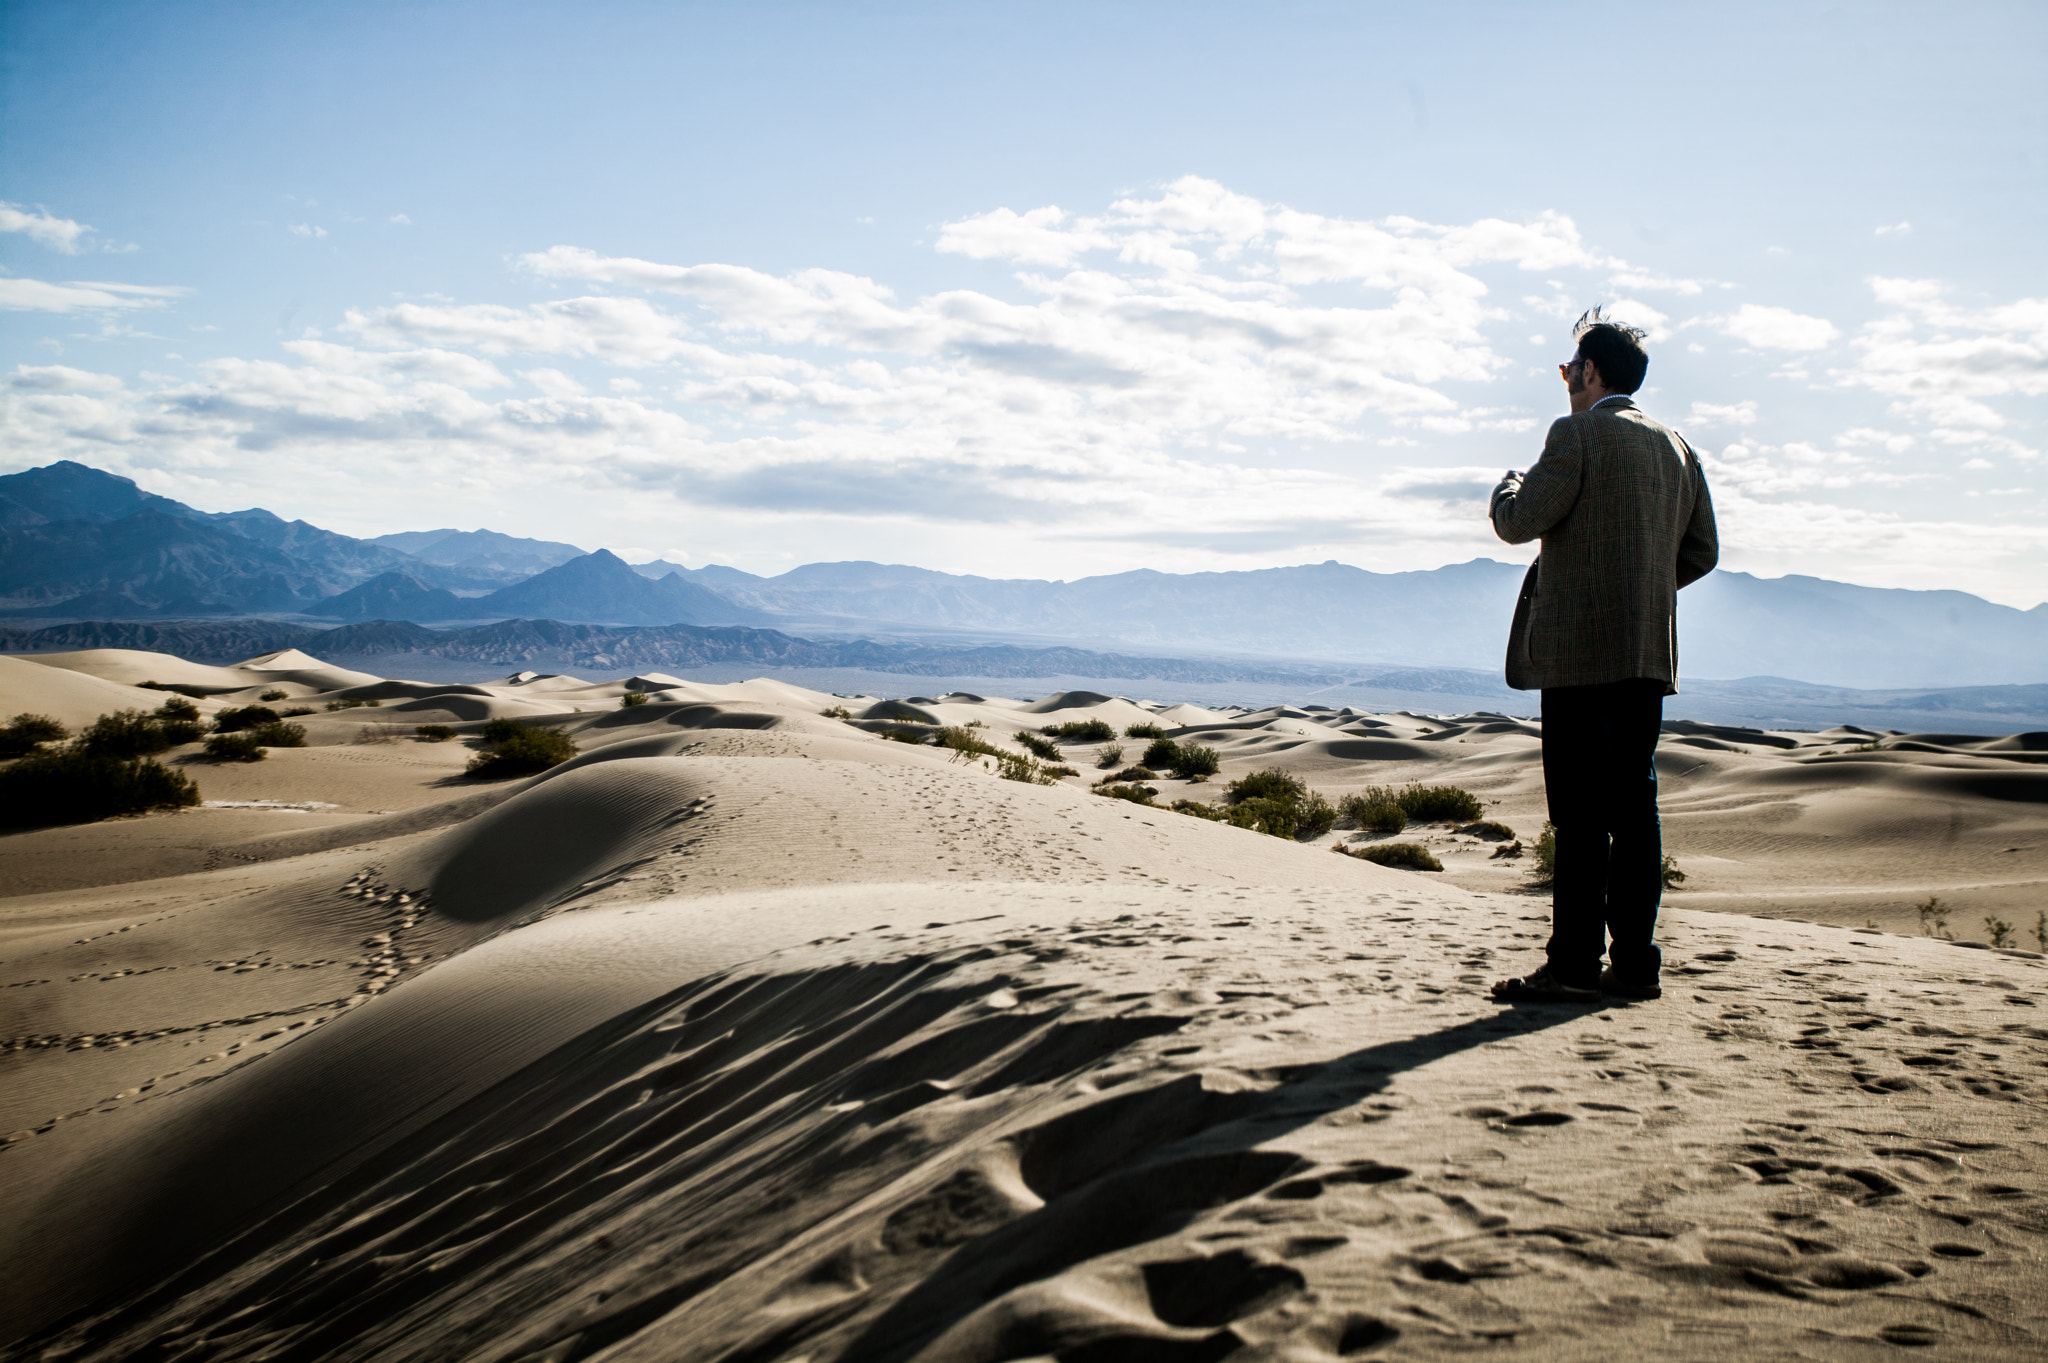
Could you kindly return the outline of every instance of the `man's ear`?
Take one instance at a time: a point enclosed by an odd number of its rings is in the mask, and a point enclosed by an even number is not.
[[[1606,383],[1596,364],[1589,357],[1583,361],[1582,382],[1589,387],[1597,387],[1605,390],[1612,391]]]

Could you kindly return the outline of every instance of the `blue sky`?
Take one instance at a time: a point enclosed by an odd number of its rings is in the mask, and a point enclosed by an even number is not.
[[[210,510],[258,505],[351,533],[475,525],[765,573],[815,559],[869,558],[1009,577],[1256,567],[1333,558],[1381,571],[1527,554],[1492,539],[1479,498],[1503,468],[1531,463],[1555,414],[1570,318],[1600,302],[1652,329],[1645,403],[1708,459],[1729,568],[1970,591],[2025,607],[2048,595],[2048,252],[2048,9],[2027,4],[1638,6],[1277,4],[61,4],[26,2],[0,11],[0,344],[7,470],[75,457]]]

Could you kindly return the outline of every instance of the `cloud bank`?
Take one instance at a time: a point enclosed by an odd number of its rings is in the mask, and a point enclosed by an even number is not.
[[[1734,553],[1833,555],[1842,566],[1964,561],[1973,530],[1869,504],[1871,494],[1934,476],[1898,462],[1939,446],[2021,463],[2034,457],[2020,403],[2048,391],[2048,306],[2037,299],[1970,309],[1929,281],[1875,280],[1872,319],[1858,329],[1769,302],[1710,303],[1734,285],[1668,276],[1597,251],[1562,214],[1439,225],[1401,216],[1359,221],[1307,213],[1189,177],[1091,214],[1000,207],[941,225],[939,255],[1006,270],[1004,289],[951,288],[908,299],[878,280],[820,268],[775,275],[732,263],[661,263],[566,244],[518,255],[511,284],[550,295],[523,302],[411,301],[347,309],[325,337],[287,342],[279,357],[213,359],[182,379],[106,387],[25,368],[13,378],[9,417],[23,451],[154,470],[163,478],[242,480],[281,454],[333,489],[416,486],[534,496],[624,493],[640,519],[714,520],[803,544],[806,525],[891,523],[981,546],[1093,546],[1095,566],[1170,548],[1182,568],[1341,555],[1372,567],[1423,566],[1502,549],[1476,513],[1496,450],[1525,466],[1557,407],[1528,345],[1597,300],[1663,338],[1696,326],[1804,367],[1779,380],[1878,403],[1831,437],[1795,439],[1775,429],[1773,405],[1736,393],[1692,403],[1689,426],[1741,436],[1711,456]],[[164,305],[175,290],[0,278],[0,304],[57,313]],[[2048,532],[2013,526],[1976,539],[1978,590],[2048,560]],[[1664,294],[1658,306],[1613,295],[1616,289]]]

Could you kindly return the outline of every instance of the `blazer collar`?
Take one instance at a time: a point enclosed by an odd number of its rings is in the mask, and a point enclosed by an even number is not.
[[[1631,396],[1618,394],[1603,399],[1587,410],[1616,409],[1632,409],[1636,407]]]

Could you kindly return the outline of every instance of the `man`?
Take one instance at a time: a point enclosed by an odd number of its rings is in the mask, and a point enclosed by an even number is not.
[[[1697,458],[1678,434],[1645,415],[1632,400],[1648,369],[1642,331],[1614,324],[1595,308],[1573,327],[1578,352],[1559,369],[1568,389],[1571,413],[1551,425],[1541,458],[1524,476],[1511,469],[1491,495],[1490,518],[1500,538],[1514,545],[1541,538],[1541,553],[1524,578],[1505,663],[1510,687],[1541,690],[1543,764],[1550,819],[1555,828],[1553,923],[1546,965],[1531,976],[1496,983],[1493,997],[1505,1001],[1597,1001],[1603,993],[1630,998],[1659,998],[1661,957],[1653,937],[1664,880],[1654,758],[1664,696],[1677,691],[1676,591],[1710,572],[1719,554],[1709,490]]]

